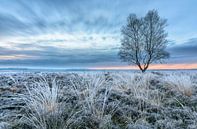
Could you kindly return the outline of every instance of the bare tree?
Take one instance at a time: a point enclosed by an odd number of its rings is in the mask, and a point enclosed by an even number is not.
[[[167,19],[161,19],[156,10],[152,10],[147,13],[145,17],[139,18],[134,14],[130,14],[127,20],[127,25],[123,27],[121,32],[122,32],[123,37],[121,41],[121,45],[119,53],[119,55],[122,60],[122,61],[137,65],[142,72],[145,72],[148,68],[150,64],[156,62],[161,62],[163,58],[164,59],[169,57],[169,53],[165,51],[165,49],[167,45],[167,39],[166,41],[167,34],[164,29],[166,26]]]

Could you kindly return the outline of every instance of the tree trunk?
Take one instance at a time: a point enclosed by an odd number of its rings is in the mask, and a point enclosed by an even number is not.
[[[142,73],[146,73],[145,72],[148,68],[149,65],[148,65],[144,68],[141,67],[141,65],[138,65],[138,66]]]
[[[138,64],[138,66],[142,73],[144,73],[145,72],[147,68],[142,68],[140,64]]]

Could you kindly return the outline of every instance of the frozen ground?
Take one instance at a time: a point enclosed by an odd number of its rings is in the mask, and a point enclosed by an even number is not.
[[[128,72],[116,72],[107,73],[99,72],[60,73],[46,72],[45,73],[33,72],[15,72],[7,73],[5,72],[0,74],[0,129],[197,129],[197,73],[188,71],[176,72],[149,72],[145,74]]]

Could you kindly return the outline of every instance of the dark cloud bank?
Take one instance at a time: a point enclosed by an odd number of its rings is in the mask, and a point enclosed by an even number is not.
[[[32,50],[22,51],[12,50],[4,48],[1,48],[0,56],[1,55],[26,55],[30,57],[29,59],[18,59],[4,60],[0,60],[0,64],[14,66],[24,66],[33,67],[33,66],[40,67],[38,66],[45,67],[74,67],[72,68],[79,67],[92,67],[101,66],[126,65],[122,63],[121,63],[117,56],[118,50],[118,48],[112,48],[111,50],[107,49],[97,49],[95,48],[94,50],[90,49],[75,49],[69,50],[56,47],[45,47],[37,46],[32,44],[31,46],[35,46],[41,50]],[[175,45],[167,48],[167,51],[169,51],[171,55],[170,59],[165,62],[168,63],[197,63],[197,39],[192,39],[180,45]],[[20,45],[17,47],[24,47],[22,48],[30,47],[29,45]]]
[[[169,48],[167,49],[170,53],[171,55],[170,62],[173,63],[197,63],[197,38],[193,38],[195,39],[191,39],[186,42],[183,43],[179,45],[169,46]]]

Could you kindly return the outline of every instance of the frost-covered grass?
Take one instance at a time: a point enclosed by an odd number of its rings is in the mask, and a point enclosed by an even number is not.
[[[0,106],[0,111],[7,112],[15,110],[13,114],[19,116],[13,118],[10,113],[10,119],[0,119],[0,128],[6,128],[21,129],[118,129],[159,128],[163,129],[186,128],[197,129],[197,91],[196,82],[197,74],[191,74],[159,73],[119,73],[69,74],[52,74],[42,73],[44,74],[9,75],[3,76],[4,80],[0,80],[5,85],[10,82],[10,88],[14,87],[16,88],[16,95],[9,102],[20,100],[20,108],[1,108],[3,105]],[[2,93],[10,92],[10,94],[15,94],[13,91],[6,90],[1,88],[0,92],[2,96],[6,96]],[[19,89],[23,86],[23,90]]]
[[[164,76],[164,80],[165,80],[164,84],[166,84],[170,88],[174,90],[178,90],[176,91],[183,93],[184,95],[191,96],[194,90],[195,83],[194,82],[191,78],[192,77],[188,75],[178,74],[169,74],[171,75]]]
[[[56,85],[55,79],[53,80],[52,81],[51,87],[45,79],[44,77],[42,80],[43,81],[35,82],[33,86],[34,87],[29,88],[31,87],[26,86],[27,92],[28,90],[27,94],[21,96],[24,101],[24,102],[26,105],[24,106],[25,112],[25,113],[21,119],[21,124],[25,124],[36,129],[55,129],[62,128],[66,127],[63,117],[62,118],[63,110],[62,103],[61,103],[59,95],[59,90],[60,90],[58,85]]]

